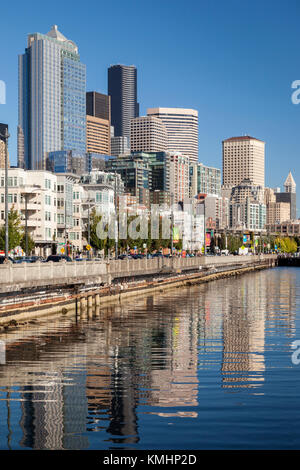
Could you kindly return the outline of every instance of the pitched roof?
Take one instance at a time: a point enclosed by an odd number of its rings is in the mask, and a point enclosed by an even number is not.
[[[51,29],[46,35],[60,41],[68,41],[66,37],[61,33],[58,30],[58,29],[57,25],[53,25]]]
[[[76,50],[77,52],[77,47],[75,43],[72,41],[67,39],[58,29],[57,25],[53,25],[51,29],[51,30],[45,35],[52,38],[60,42],[67,42],[67,43],[72,45]]]
[[[284,186],[296,186],[296,184],[291,172],[292,171],[290,171],[285,181]]]

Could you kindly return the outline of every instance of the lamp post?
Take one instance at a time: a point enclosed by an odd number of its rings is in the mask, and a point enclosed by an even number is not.
[[[174,241],[174,205],[174,195],[175,194],[171,193],[171,247],[172,265],[173,263],[173,259]]]
[[[87,204],[88,212],[88,218],[87,235],[87,240],[89,247],[90,245],[90,208],[91,206],[95,206],[95,201],[88,198],[87,198],[85,202],[86,206]],[[88,250],[88,258],[90,258],[90,250]]]
[[[4,141],[5,147],[5,258],[8,259],[9,244],[8,229],[8,139],[10,136],[8,132],[8,128],[6,127],[3,134],[0,134],[0,139]]]

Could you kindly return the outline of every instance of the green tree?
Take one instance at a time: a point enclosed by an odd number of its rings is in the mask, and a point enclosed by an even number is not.
[[[18,246],[20,246],[23,234],[23,230],[21,226],[21,220],[17,210],[12,207],[8,214],[8,246],[9,250],[12,250]],[[5,251],[5,226],[2,226],[0,230],[0,249]]]
[[[93,249],[97,250],[101,250],[105,248],[105,244],[106,240],[103,240],[98,237],[97,232],[97,227],[98,223],[102,221],[102,215],[98,215],[95,208],[94,207],[90,213],[90,244]],[[86,224],[84,235],[87,240],[88,238],[88,223]]]
[[[34,250],[35,246],[35,243],[33,239],[29,233],[28,234],[28,253],[25,254],[27,255],[31,254]],[[23,233],[21,239],[20,245],[22,248],[25,253],[26,251],[26,235],[27,234]]]
[[[226,237],[224,232],[223,234],[222,232],[221,237],[219,237],[218,244],[220,250],[222,250],[226,249]]]

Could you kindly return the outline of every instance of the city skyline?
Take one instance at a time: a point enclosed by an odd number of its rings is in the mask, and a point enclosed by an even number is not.
[[[12,165],[17,164],[17,55],[21,53],[28,33],[32,31],[47,31],[52,24],[57,24],[64,34],[76,41],[80,50],[81,59],[87,66],[87,89],[105,93],[107,89],[107,68],[114,63],[134,63],[139,71],[139,81],[138,100],[141,105],[140,115],[146,115],[147,107],[164,106],[177,106],[197,109],[199,113],[199,131],[200,137],[199,160],[208,166],[221,167],[222,151],[222,140],[238,135],[249,134],[266,142],[266,186],[283,186],[281,174],[291,170],[296,180],[299,173],[297,127],[300,108],[291,103],[292,82],[299,77],[297,64],[292,60],[295,52],[296,23],[288,14],[289,9],[273,2],[269,17],[266,23],[267,5],[260,5],[256,2],[247,3],[235,10],[235,21],[240,19],[245,31],[240,38],[240,46],[233,42],[241,31],[241,25],[236,32],[230,29],[231,22],[226,28],[221,25],[222,13],[228,20],[236,2],[230,1],[226,13],[220,2],[217,10],[206,5],[195,5],[195,9],[203,14],[203,18],[197,19],[203,27],[202,33],[191,33],[195,39],[195,45],[186,50],[187,38],[179,45],[178,41],[164,40],[162,47],[156,54],[149,54],[149,42],[144,40],[142,46],[134,45],[132,35],[122,43],[118,40],[122,31],[114,37],[106,26],[107,40],[99,55],[93,34],[85,25],[80,16],[72,16],[72,23],[65,8],[60,9],[59,16],[51,11],[45,20],[33,11],[31,16],[24,11],[22,21],[3,56],[5,67],[0,78],[7,84],[7,97],[5,105],[0,105],[0,121],[9,123],[11,137],[9,147]],[[170,32],[174,32],[175,22],[182,12],[176,1],[170,17]],[[206,49],[195,56],[195,47],[207,34],[209,41]],[[11,7],[5,6],[4,11],[8,19],[3,29],[9,28],[13,17]],[[246,14],[254,10],[259,13],[252,28]],[[168,14],[167,7],[160,9],[161,17],[154,24],[159,27]],[[284,34],[279,44],[277,36],[279,20]],[[131,21],[141,19],[143,11],[137,11]],[[189,14],[182,16],[183,25],[189,20],[194,24]],[[214,40],[208,31],[211,26],[217,32]],[[160,64],[159,73],[153,74],[150,69]],[[239,59],[239,69],[233,69],[231,65]],[[146,26],[153,17],[150,13],[149,18],[143,18]],[[276,54],[266,55],[277,46]],[[202,63],[206,65],[201,74],[199,68]],[[282,168],[282,162],[288,159],[288,165]],[[296,12],[299,7],[296,2],[292,2]],[[244,46],[248,54],[240,55]],[[105,12],[110,15],[110,8],[106,5]],[[174,74],[175,63],[180,66]],[[262,69],[264,74],[254,72]],[[154,3],[154,13],[158,6]],[[224,73],[220,75],[221,66]],[[151,43],[155,37],[151,35]],[[188,63],[190,68],[185,69]]]

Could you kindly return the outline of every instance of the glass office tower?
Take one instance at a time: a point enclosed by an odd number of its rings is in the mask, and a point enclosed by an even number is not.
[[[28,39],[28,46],[23,54],[19,56],[19,114],[18,137],[18,166],[28,169],[44,169],[48,152],[63,150],[73,150],[85,152],[86,148],[86,67],[81,63],[76,44],[63,36],[54,25],[49,33],[45,35],[39,33],[29,34]]]

